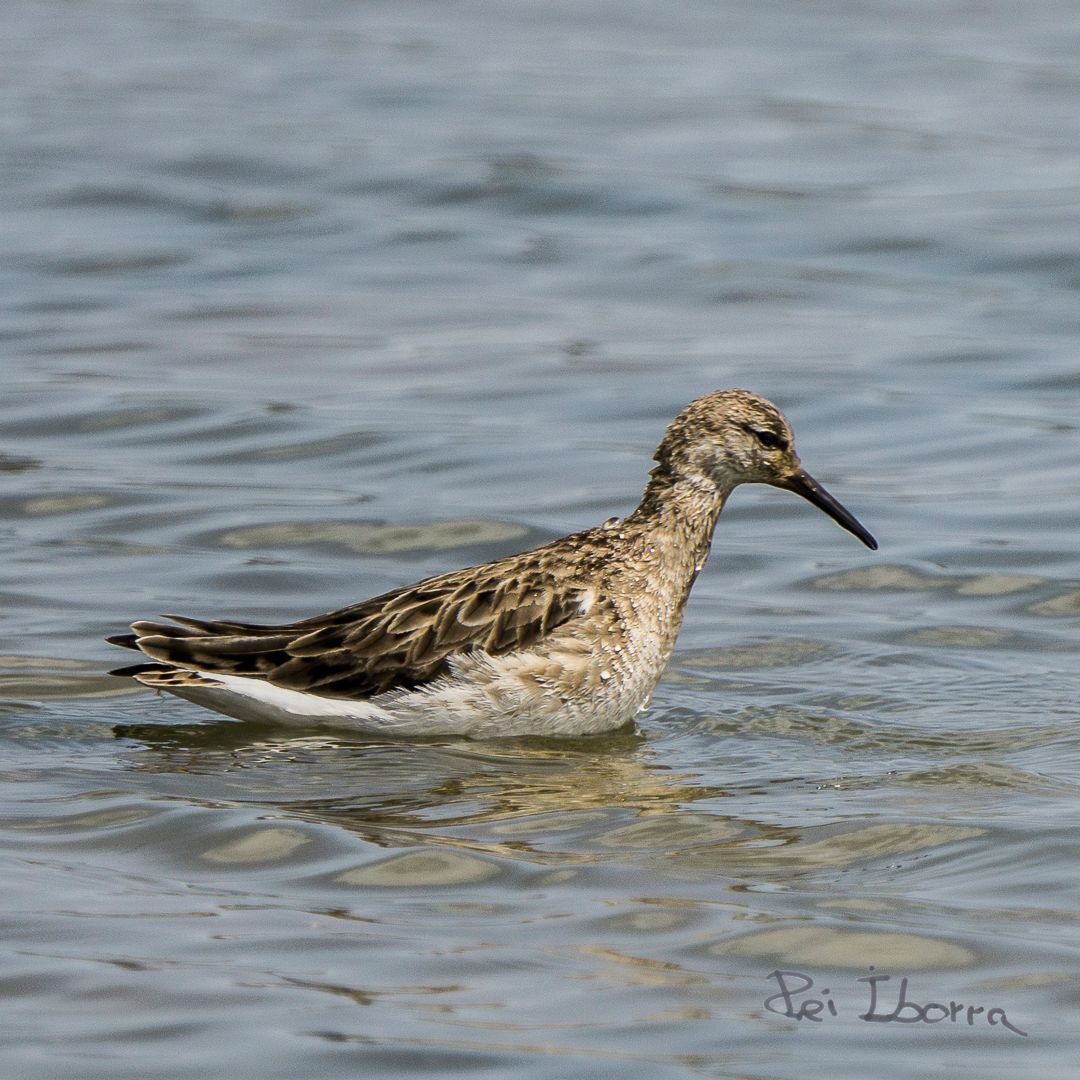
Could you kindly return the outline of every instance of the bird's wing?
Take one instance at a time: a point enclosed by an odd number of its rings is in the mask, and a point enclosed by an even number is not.
[[[476,651],[497,655],[528,647],[587,608],[591,593],[582,583],[554,574],[534,552],[497,563],[443,574],[330,613],[284,626],[260,626],[168,616],[179,626],[153,622],[133,623],[133,634],[110,639],[113,643],[134,647],[156,660],[209,673],[226,673],[263,678],[278,686],[330,696],[364,698],[395,689],[411,689],[445,673],[454,655]]]

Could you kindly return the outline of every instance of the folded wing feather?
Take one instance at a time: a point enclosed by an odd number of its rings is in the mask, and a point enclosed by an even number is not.
[[[155,660],[208,673],[224,673],[262,678],[278,686],[329,696],[365,698],[394,689],[412,689],[446,673],[454,655],[475,650],[495,655],[527,647],[580,612],[588,590],[579,583],[555,577],[539,562],[513,558],[477,577],[476,568],[441,575],[333,612],[287,625],[267,626],[169,616],[173,623],[139,622],[132,625],[133,634],[113,638],[114,643],[138,649]]]

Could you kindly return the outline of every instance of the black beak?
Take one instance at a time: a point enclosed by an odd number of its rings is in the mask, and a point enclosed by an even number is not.
[[[859,521],[805,471],[800,470],[789,478],[782,486],[800,495],[828,515],[841,526],[859,539],[871,550],[877,550],[878,544],[874,537],[861,525]]]

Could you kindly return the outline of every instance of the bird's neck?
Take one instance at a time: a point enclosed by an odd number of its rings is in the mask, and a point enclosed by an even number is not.
[[[665,532],[694,568],[698,571],[708,554],[714,528],[730,489],[722,489],[708,479],[678,473],[662,464],[653,470],[641,501],[632,517],[649,524],[652,529]]]

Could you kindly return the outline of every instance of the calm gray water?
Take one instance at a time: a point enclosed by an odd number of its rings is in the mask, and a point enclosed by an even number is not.
[[[508,3],[15,0],[0,7],[0,363],[2,874],[0,1069],[21,1080],[353,1077],[1073,1077],[1080,1054],[1080,714],[1076,675],[1080,636],[1080,8],[1065,0],[806,4],[794,0]],[[123,657],[100,640],[133,618],[167,611],[285,621],[453,567],[513,552],[633,507],[664,425],[690,397],[731,384],[767,393],[792,417],[805,463],[882,541],[872,554],[803,502],[771,489],[740,489],[724,515],[671,668],[637,730],[579,742],[384,742],[240,726],[102,675]]]

